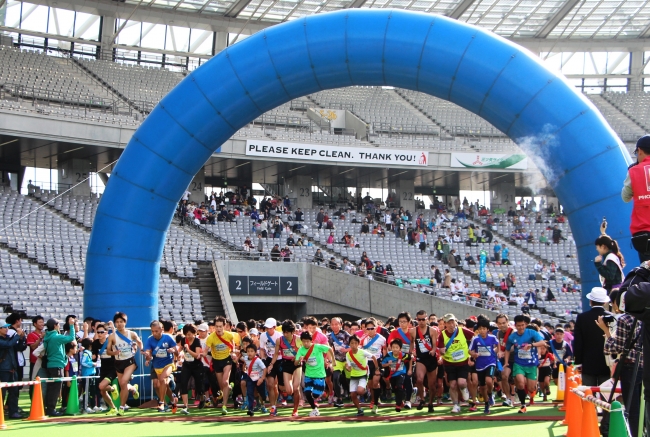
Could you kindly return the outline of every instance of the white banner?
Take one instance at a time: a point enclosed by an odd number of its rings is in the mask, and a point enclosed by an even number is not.
[[[246,155],[273,158],[310,160],[319,161],[389,165],[428,166],[429,156],[428,151],[398,150],[350,147],[331,145],[321,145],[289,143],[248,139],[246,146]]]
[[[512,169],[523,170],[527,169],[527,157],[523,154],[492,154],[470,153],[452,153],[450,167],[460,168],[487,169]]]

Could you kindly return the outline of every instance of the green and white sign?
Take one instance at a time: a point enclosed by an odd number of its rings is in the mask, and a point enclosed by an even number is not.
[[[451,158],[451,167],[457,168],[490,169],[500,169],[527,170],[527,157],[523,154],[491,154],[469,153],[452,153]]]

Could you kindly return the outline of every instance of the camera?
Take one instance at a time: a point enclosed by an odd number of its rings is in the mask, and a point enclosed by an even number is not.
[[[605,314],[606,315],[602,316],[602,319],[607,325],[614,324],[616,321],[615,315],[610,312],[605,312]]]

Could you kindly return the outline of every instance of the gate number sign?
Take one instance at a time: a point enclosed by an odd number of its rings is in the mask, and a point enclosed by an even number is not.
[[[271,295],[275,296],[282,295],[298,295],[298,277],[257,276],[229,276],[229,289],[231,295]]]

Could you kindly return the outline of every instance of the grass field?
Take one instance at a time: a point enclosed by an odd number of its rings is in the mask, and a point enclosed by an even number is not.
[[[316,436],[342,437],[434,435],[453,432],[454,437],[477,436],[477,431],[481,436],[554,437],[563,435],[567,428],[560,425],[563,415],[551,404],[536,405],[529,408],[527,415],[519,415],[516,408],[495,407],[492,414],[485,416],[482,412],[472,413],[450,416],[451,405],[447,404],[437,408],[434,414],[427,413],[425,409],[419,412],[415,409],[396,413],[392,407],[382,407],[377,415],[372,415],[367,407],[365,417],[357,421],[355,408],[322,408],[320,418],[308,418],[309,408],[301,409],[301,419],[291,419],[292,408],[280,408],[278,418],[258,414],[251,420],[244,412],[232,410],[225,418],[217,409],[192,410],[189,416],[168,413],[160,414],[151,409],[132,408],[125,417],[108,417],[101,414],[70,416],[39,422],[13,420],[7,421],[9,435],[32,437],[38,434],[50,437],[81,435],[97,437],[120,435],[144,437],[217,435],[222,436],[263,435],[271,437]],[[28,410],[30,403],[24,393],[21,399],[21,408]]]

